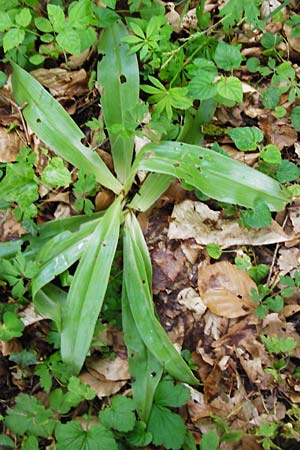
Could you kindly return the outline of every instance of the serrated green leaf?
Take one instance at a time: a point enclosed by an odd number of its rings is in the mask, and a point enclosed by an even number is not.
[[[95,325],[103,302],[109,278],[110,271],[117,245],[119,236],[120,220],[120,215],[122,207],[122,198],[117,198],[104,215],[100,222],[96,227],[94,232],[81,258],[73,279],[68,295],[66,307],[64,311],[61,338],[61,350],[63,361],[69,364],[73,369],[74,373],[78,373],[82,367],[92,339]]]
[[[24,324],[20,318],[14,312],[10,311],[6,311],[3,315],[3,322],[0,326],[0,340],[7,341],[15,337],[19,337],[22,336],[22,333],[25,327]]]
[[[242,83],[241,82],[238,78],[232,76],[227,78],[223,77],[217,84],[217,93],[222,97],[228,100],[230,100],[237,103],[241,103],[243,99]]]
[[[66,29],[58,34],[56,38],[56,40],[60,47],[68,53],[78,56],[81,52],[81,41],[79,35],[77,31],[72,29]]]
[[[58,157],[53,157],[50,162],[46,167],[43,172],[41,178],[42,182],[50,186],[56,187],[63,186],[67,185],[71,183],[71,174],[67,168],[64,164],[62,159]]]
[[[155,404],[157,405],[171,407],[179,407],[187,403],[190,397],[190,392],[188,388],[183,385],[176,385],[171,381],[161,381],[158,386],[155,392],[154,399]]]
[[[84,135],[61,105],[29,74],[17,65],[13,63],[13,74],[12,78],[13,90],[17,102],[22,106],[26,101],[27,105],[22,111],[27,122],[32,130],[38,136],[53,150],[59,155],[76,167],[81,169],[86,173],[94,173],[98,182],[112,190],[116,193],[120,192],[121,186],[109,170],[102,160],[96,153],[82,145],[81,140]]]
[[[4,34],[3,39],[3,48],[5,53],[6,53],[10,50],[19,46],[23,41],[25,37],[25,32],[23,29],[19,28],[12,28]]]
[[[168,409],[162,406],[158,406],[154,404],[151,413],[148,425],[148,430],[152,435],[152,440],[153,444],[157,446],[162,445],[164,449],[180,450],[184,441],[186,430],[185,425],[183,419],[179,415],[172,412]]]
[[[224,70],[229,71],[240,67],[242,59],[242,54],[241,56],[240,50],[238,46],[232,44],[228,44],[222,40],[219,41],[215,52],[214,59],[218,67]]]
[[[53,27],[54,31],[58,33],[62,31],[64,31],[63,30],[65,26],[65,17],[63,9],[60,6],[52,4],[48,4],[47,7],[47,11],[49,19]]]
[[[59,423],[56,428],[55,433],[57,441],[56,450],[118,450],[118,446],[114,438],[113,434],[102,425],[100,424],[94,425],[89,427],[88,430],[84,430],[81,424],[77,422],[72,421],[64,424]]]
[[[47,438],[52,432],[56,423],[52,412],[44,407],[35,397],[25,394],[21,394],[16,397],[16,405],[12,408],[8,409],[5,421],[6,425],[11,431],[17,435],[23,435],[26,433]]]
[[[18,14],[16,14],[15,19],[16,24],[20,26],[25,28],[29,26],[30,23],[32,18],[31,13],[29,8],[22,8]]]
[[[105,427],[114,429],[121,432],[128,432],[133,430],[135,425],[136,420],[134,412],[135,408],[135,404],[133,400],[129,398],[125,397],[119,395],[114,397],[110,408],[106,408],[99,413],[99,417],[100,421]]]

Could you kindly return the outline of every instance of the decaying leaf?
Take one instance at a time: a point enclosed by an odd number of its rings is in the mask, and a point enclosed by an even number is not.
[[[8,132],[7,128],[0,126],[0,162],[3,163],[12,162],[16,161],[16,156],[18,155],[20,148],[26,146],[24,138],[22,141],[22,136],[16,132]]]
[[[233,265],[225,260],[205,267],[200,267],[198,273],[198,280],[199,292],[205,306],[213,313],[220,316],[228,318],[235,318],[247,315],[253,311],[257,305],[254,301],[250,300],[251,289],[257,289],[256,285],[246,272],[238,269]]]
[[[279,225],[274,220],[269,227],[248,230],[240,227],[236,219],[227,218],[223,219],[220,212],[211,210],[206,204],[199,202],[188,200],[174,206],[169,227],[168,235],[169,239],[184,239],[194,238],[197,243],[201,245],[206,245],[213,242],[222,248],[226,248],[236,245],[264,245],[287,241],[292,239],[292,236],[287,235]]]
[[[59,68],[47,69],[41,68],[33,71],[31,73],[41,84],[49,89],[52,95],[56,97],[67,96],[71,97],[78,96],[88,93],[88,77],[86,71],[83,69],[71,72],[64,69]]]

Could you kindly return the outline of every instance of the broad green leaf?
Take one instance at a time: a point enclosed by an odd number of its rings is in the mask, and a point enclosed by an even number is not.
[[[300,106],[297,106],[293,108],[291,115],[291,120],[294,127],[297,132],[299,132],[300,130]]]
[[[133,318],[140,335],[148,349],[170,374],[176,379],[191,384],[197,384],[198,382],[187,365],[176,350],[156,317],[152,300],[151,285],[148,267],[150,259],[145,242],[140,242],[141,233],[137,236],[136,228],[138,227],[137,219],[133,215],[129,213],[125,219],[124,252],[124,279],[130,307]]]
[[[114,434],[102,425],[103,424],[90,425],[86,431],[79,422],[71,421],[65,424],[58,423],[55,431],[55,435],[57,440],[56,450],[118,450],[118,446],[114,438]]]
[[[161,195],[165,192],[169,185],[172,177],[162,174],[149,174],[144,182],[138,192],[128,206],[133,209],[140,211],[145,211],[150,208]]]
[[[67,29],[62,32],[58,34],[56,40],[60,47],[68,53],[72,54],[73,55],[79,55],[81,51],[81,43],[79,35],[77,31],[72,29]]]
[[[250,228],[258,228],[270,226],[272,222],[272,219],[270,211],[267,205],[262,201],[258,201],[255,206],[253,210],[250,210],[246,211],[242,214],[242,218],[243,224]]]
[[[37,292],[34,299],[34,304],[37,311],[44,317],[50,319],[54,321],[57,327],[58,331],[61,331],[62,313],[62,309],[65,305],[67,296],[66,292],[59,288],[53,284],[50,283],[38,291]]]
[[[207,195],[220,201],[241,205],[250,208],[254,208],[258,200],[264,201],[271,210],[283,210],[289,199],[287,192],[273,179],[239,162],[208,149],[187,144],[172,142],[163,142],[159,144],[147,144],[140,152],[133,166],[133,174],[139,169],[168,174],[181,179],[190,185]]]
[[[108,428],[112,428],[118,431],[123,432],[127,432],[132,431],[135,425],[136,419],[134,412],[135,408],[135,402],[130,398],[119,395],[113,398],[111,407],[107,408],[99,412],[99,418],[101,423]]]
[[[182,418],[177,414],[171,411],[167,408],[154,404],[151,413],[148,425],[148,431],[150,431],[153,437],[151,442],[156,446],[162,445],[166,449],[170,449],[177,450],[181,449],[184,441],[186,430],[184,422]]]
[[[232,70],[240,67],[242,59],[242,54],[241,56],[240,50],[238,46],[232,44],[228,44],[222,40],[219,41],[215,52],[214,59],[218,67],[224,70],[228,71],[232,71]]]
[[[61,336],[61,350],[63,361],[69,364],[73,369],[75,374],[79,372],[83,364],[91,342],[95,326],[104,298],[109,278],[112,263],[118,242],[120,223],[120,215],[122,207],[122,199],[118,197],[106,212],[93,233],[86,248],[83,253],[73,279],[68,296],[66,306],[64,310],[62,331]]]
[[[109,27],[103,30],[99,42],[98,50],[103,56],[101,62],[98,63],[98,73],[97,77],[100,84],[104,91],[101,97],[101,104],[106,126],[108,129],[114,164],[115,171],[119,180],[124,183],[129,173],[132,161],[134,143],[133,136],[127,136],[119,132],[114,132],[109,129],[114,125],[122,125],[125,130],[126,116],[137,106],[139,99],[139,72],[136,54],[129,54],[129,46],[121,41],[128,35],[126,28],[120,20]]]
[[[200,450],[217,450],[218,447],[220,442],[220,439],[217,433],[216,429],[204,434],[201,440],[200,445]]]
[[[21,394],[16,397],[16,403],[14,407],[8,409],[6,418],[5,419],[6,426],[14,433],[21,436],[26,433],[47,438],[51,435],[56,423],[53,413],[51,410],[45,408],[35,397],[25,394]]]
[[[58,5],[48,4],[47,7],[47,11],[49,19],[53,27],[54,31],[58,33],[62,31],[64,31],[63,30],[65,26],[65,17],[64,13],[63,8]]]
[[[21,11],[15,16],[15,20],[16,24],[20,26],[25,28],[29,26],[30,23],[32,18],[31,13],[29,8],[24,8],[19,10]]]
[[[127,349],[130,372],[131,376],[134,380],[132,384],[133,397],[136,405],[136,409],[139,417],[147,424],[152,407],[154,394],[163,372],[163,368],[146,346],[139,333],[134,321],[129,304],[124,279],[122,290],[122,321],[125,341]]]
[[[82,132],[61,105],[41,86],[39,82],[19,66],[13,63],[13,71],[12,82],[15,98],[19,105],[26,104],[23,113],[26,120],[33,132],[49,146],[54,151],[63,158],[86,173],[92,173],[96,176],[96,180],[116,193],[120,192],[121,186],[109,170],[98,154],[84,146],[81,142],[84,136]]]
[[[4,34],[3,39],[3,48],[5,53],[14,48],[19,46],[23,41],[25,37],[25,32],[23,29],[19,28],[12,28]]]
[[[71,183],[71,174],[67,168],[64,164],[61,158],[57,157],[53,157],[50,162],[44,170],[41,177],[42,182],[50,186],[56,187],[59,186],[64,186]]]
[[[156,405],[171,407],[179,407],[187,403],[190,398],[190,392],[188,388],[183,385],[177,384],[179,385],[174,385],[172,381],[166,380],[160,382],[157,388],[155,393],[154,400]]]
[[[272,144],[267,144],[260,152],[260,158],[264,160],[266,162],[270,164],[276,164],[274,165],[280,164],[282,160],[281,155],[281,153],[278,147]]]
[[[102,219],[100,218],[82,225],[82,227],[77,231],[73,233],[69,231],[64,231],[47,240],[44,246],[40,250],[37,256],[37,262],[39,266],[39,271],[32,281],[33,300],[40,289],[51,281],[59,274],[66,270],[78,260],[92,238],[94,232]]]
[[[236,146],[239,150],[248,151],[256,150],[258,143],[262,142],[264,136],[260,129],[256,127],[242,127],[238,128],[234,128],[228,131],[229,135],[234,142]]]
[[[233,76],[232,76],[225,78],[224,76],[217,84],[217,93],[222,97],[228,100],[230,100],[234,102],[241,103],[243,99],[242,83],[239,79]]]

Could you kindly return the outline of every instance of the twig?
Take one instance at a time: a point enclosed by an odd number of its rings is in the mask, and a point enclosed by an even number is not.
[[[23,116],[22,111],[27,104],[27,102],[20,106],[10,98],[0,93],[0,97],[6,102],[16,109],[20,117],[21,122],[23,127],[27,145],[30,145],[30,141],[28,132],[26,124]]]

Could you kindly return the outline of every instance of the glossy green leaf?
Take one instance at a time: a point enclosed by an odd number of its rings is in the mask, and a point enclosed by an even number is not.
[[[264,201],[270,210],[283,210],[289,199],[287,191],[282,188],[278,182],[264,174],[248,166],[214,151],[201,147],[175,142],[164,142],[159,144],[146,144],[140,152],[134,164],[133,173],[140,169],[167,174],[179,178],[207,195],[220,201],[241,205],[253,209],[258,201]]]
[[[137,329],[146,346],[164,368],[176,379],[191,384],[197,384],[198,382],[185,362],[175,348],[156,317],[152,300],[151,285],[148,267],[150,260],[146,245],[140,241],[142,234],[139,230],[140,228],[135,216],[129,213],[125,219],[124,252],[124,278],[130,309]]]
[[[121,41],[128,33],[125,26],[122,22],[118,21],[109,27],[104,29],[100,37],[98,49],[99,53],[103,54],[102,60],[98,63],[98,80],[104,91],[101,96],[101,104],[106,126],[108,130],[114,163],[114,167],[119,180],[124,183],[129,173],[132,161],[134,144],[134,136],[133,132],[128,134],[126,123],[130,120],[130,116],[139,101],[139,72],[136,54],[129,54],[129,46]]]
[[[41,248],[37,256],[37,262],[40,267],[38,274],[32,279],[32,284],[33,300],[40,289],[51,281],[59,274],[66,270],[78,260],[92,237],[93,233],[97,226],[101,223],[102,219],[100,218],[82,225],[82,227],[76,232],[64,231],[56,235],[51,239],[47,241],[45,245]]]
[[[141,187],[138,192],[128,206],[133,209],[140,211],[145,211],[152,206],[155,202],[163,193],[168,187],[172,178],[172,177],[167,175],[161,174],[157,174],[153,173],[148,175],[148,176]]]
[[[99,183],[117,193],[121,191],[121,186],[109,170],[98,154],[83,145],[81,141],[84,137],[83,133],[60,104],[45,90],[37,80],[19,66],[13,63],[13,71],[12,82],[14,95],[16,100],[19,105],[26,105],[23,110],[24,117],[33,132],[49,146],[55,152],[69,162],[86,173],[93,173]]]
[[[57,327],[58,331],[61,331],[62,315],[62,309],[65,304],[67,296],[66,292],[59,288],[53,284],[49,283],[48,285],[39,290],[35,296],[34,302],[36,310],[44,317],[50,319],[54,321]]]
[[[107,211],[96,227],[81,258],[73,279],[68,296],[66,306],[64,309],[62,330],[61,337],[61,350],[63,361],[69,364],[73,369],[75,374],[79,372],[83,364],[93,336],[94,329],[104,298],[109,278],[109,276],[119,237],[120,219],[120,215],[122,207],[122,198],[117,198]]]
[[[151,412],[154,394],[163,372],[163,368],[154,356],[148,349],[143,341],[135,324],[130,308],[127,294],[125,286],[125,281],[123,281],[122,296],[122,321],[125,341],[128,354],[128,359],[131,377],[133,378],[132,386],[133,396],[136,406],[137,412],[141,420],[147,423]]]

